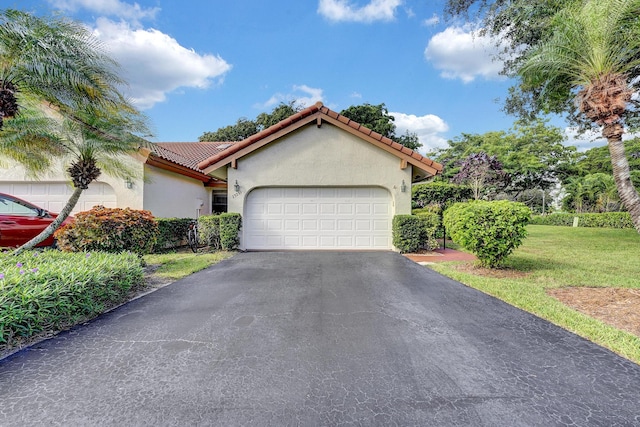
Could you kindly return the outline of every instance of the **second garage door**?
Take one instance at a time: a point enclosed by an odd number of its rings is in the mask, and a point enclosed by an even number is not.
[[[0,182],[0,192],[9,194],[23,199],[51,212],[60,212],[72,195],[73,189],[64,182],[50,182],[45,181],[37,182],[18,181],[16,182]],[[114,208],[118,205],[115,193],[112,187],[108,184],[100,182],[92,182],[87,190],[84,190],[78,202],[72,212],[74,214],[80,211],[88,210],[97,205],[101,205],[110,208]]]
[[[391,239],[391,224],[392,210],[390,193],[385,189],[377,187],[296,187],[294,188],[261,188],[250,191],[245,202],[244,229],[244,247],[249,250],[290,249],[335,249],[388,250],[392,248]]]

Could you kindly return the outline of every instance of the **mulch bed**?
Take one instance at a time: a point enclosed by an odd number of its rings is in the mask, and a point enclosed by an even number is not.
[[[640,289],[616,288],[603,288],[574,287],[566,288],[549,289],[547,293],[567,305],[585,314],[598,319],[617,328],[631,333],[640,337]]]

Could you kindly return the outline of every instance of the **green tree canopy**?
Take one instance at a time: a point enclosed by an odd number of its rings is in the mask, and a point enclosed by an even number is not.
[[[419,149],[422,145],[419,141],[417,134],[412,132],[407,131],[405,134],[400,136],[396,135],[395,117],[390,115],[384,103],[376,105],[366,103],[361,105],[351,106],[341,111],[340,114],[392,140],[413,150]]]
[[[302,110],[302,106],[298,105],[295,101],[287,103],[281,103],[274,108],[270,113],[261,113],[253,121],[243,117],[237,120],[236,124],[223,127],[213,132],[205,132],[197,139],[200,141],[213,141],[217,142],[228,141],[241,141],[261,131]]]
[[[503,171],[510,176],[510,184],[504,189],[515,197],[522,191],[539,188],[547,189],[566,176],[572,173],[574,167],[576,152],[575,147],[563,146],[564,135],[561,129],[553,126],[542,120],[536,120],[532,122],[517,122],[510,131],[495,131],[482,134],[463,134],[453,140],[449,141],[449,147],[436,150],[429,154],[432,158],[445,166],[443,177],[447,179],[451,179],[460,172],[460,166],[462,161],[471,155],[484,152],[491,156],[495,156],[502,165]]]
[[[260,113],[254,121],[246,118],[240,118],[235,124],[220,128],[213,132],[205,132],[199,137],[199,141],[241,141],[281,121],[302,110],[301,106],[294,101],[288,103],[282,103],[277,106],[269,113]],[[389,114],[384,104],[374,105],[365,104],[356,106],[351,106],[340,113],[346,117],[411,149],[415,150],[422,146],[416,133],[407,131],[404,135],[398,136],[395,133],[394,117]]]

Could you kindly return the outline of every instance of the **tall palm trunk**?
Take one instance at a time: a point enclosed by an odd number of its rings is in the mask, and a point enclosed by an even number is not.
[[[15,250],[12,254],[17,255],[26,250],[32,249],[37,245],[49,237],[62,223],[70,214],[73,209],[76,205],[84,189],[77,186],[71,196],[62,210],[50,225],[43,230],[43,231],[28,242]]]
[[[632,183],[628,161],[625,152],[624,145],[622,141],[623,127],[620,123],[613,123],[609,124],[605,124],[603,130],[603,136],[607,139],[613,170],[613,175],[621,202],[630,214],[632,222],[636,230],[640,233],[640,196]]]

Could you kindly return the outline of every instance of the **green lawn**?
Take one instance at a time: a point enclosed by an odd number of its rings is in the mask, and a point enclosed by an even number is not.
[[[196,254],[192,252],[175,252],[160,254],[149,254],[144,256],[144,261],[149,265],[153,265],[160,264],[160,267],[153,274],[164,279],[177,280],[215,264],[234,255],[234,252],[218,251],[220,252],[200,252]]]
[[[573,310],[546,294],[546,290],[552,288],[585,286],[594,287],[640,288],[640,235],[633,230],[559,227],[530,225],[528,229],[529,235],[522,245],[506,261],[505,268],[525,273],[516,278],[493,278],[457,270],[454,262],[430,265],[434,270],[532,313],[601,345],[640,364],[640,337],[620,330]]]

